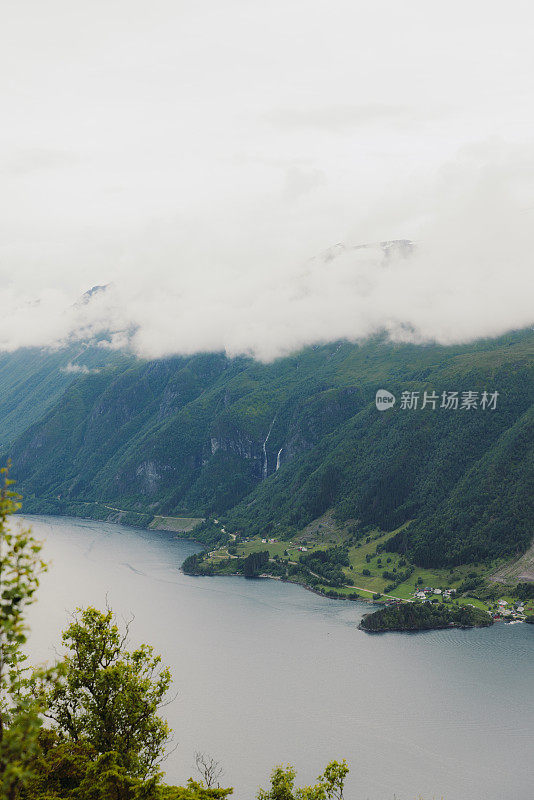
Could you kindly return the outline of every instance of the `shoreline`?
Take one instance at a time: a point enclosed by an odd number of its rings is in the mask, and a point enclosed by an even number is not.
[[[69,508],[68,512],[53,510],[37,510],[25,511],[24,507],[15,513],[19,515],[50,516],[104,522],[142,530],[150,530],[168,533],[183,534],[185,538],[193,538],[188,536],[189,530],[176,528],[152,526],[155,521],[159,519],[184,520],[195,520],[200,523],[205,519],[201,517],[195,517],[170,515],[166,516],[146,511],[139,511],[117,508],[98,501],[74,501],[73,506],[84,506],[83,512],[92,508],[97,511],[102,509],[103,515],[88,516],[84,513],[77,513],[75,509]],[[140,518],[146,518],[146,521],[141,522]],[[196,524],[190,530],[194,531]],[[32,507],[31,499],[28,503]],[[204,544],[202,541],[197,543]]]
[[[241,573],[228,573],[216,575],[194,575],[184,572],[181,563],[178,569],[183,574],[193,578],[230,577],[236,577],[245,580],[271,580],[294,585],[313,593],[327,600],[339,600],[345,602],[360,602],[379,607],[395,602],[405,604],[413,601],[390,596],[386,599],[379,599],[367,598],[360,595],[356,598],[346,596],[331,597],[319,590],[301,581],[288,580],[278,576],[262,574],[254,578],[247,578]],[[24,513],[20,510],[11,516],[23,518],[36,517],[69,519],[91,522],[98,522],[132,528],[134,530],[166,534],[171,536],[172,540],[188,542],[206,549],[206,544],[187,535],[177,535],[181,532],[165,529],[151,528],[146,526],[134,525],[115,520],[81,516],[70,514],[54,514],[35,512]],[[405,633],[423,633],[432,630],[460,629],[469,630],[483,626],[466,626],[458,625],[427,629],[392,629],[391,631],[369,630],[363,627],[359,622],[358,629],[365,633],[382,633],[386,632]],[[502,622],[506,624],[516,624],[526,620],[516,620],[498,619],[493,622]],[[376,612],[368,612],[365,616]]]
[[[115,525],[119,525],[137,530],[165,534],[173,534],[177,540],[189,541],[205,548],[205,543],[200,541],[189,535],[187,531],[181,531],[165,528],[150,527],[150,525],[141,525],[110,518],[89,517],[72,513],[65,514],[36,511],[25,512],[22,508],[11,516],[24,518],[33,516],[36,517],[55,517],[65,519],[82,520],[90,522],[100,522]],[[138,513],[124,511],[123,513]],[[157,516],[153,515],[152,520]],[[145,516],[150,516],[146,513]]]
[[[54,517],[92,522],[99,522],[131,528],[135,530],[171,535],[174,540],[189,542],[203,548],[198,552],[207,552],[209,548],[206,543],[194,538],[191,534],[193,532],[174,530],[167,528],[150,527],[150,523],[157,517],[162,515],[150,515],[144,512],[131,512],[119,509],[113,509],[102,504],[105,509],[117,512],[109,514],[106,518],[98,517],[89,517],[72,513],[54,513],[38,511],[31,511],[26,513],[21,509],[12,516],[26,517],[31,516]],[[390,603],[412,603],[414,600],[381,594],[380,600],[360,595],[354,599],[346,595],[331,597],[327,594],[301,581],[286,580],[278,576],[263,574],[257,578],[274,580],[296,585],[328,600],[341,600],[345,602],[361,602],[376,606],[384,606]],[[148,524],[143,525],[117,519],[117,514],[130,514],[130,513],[151,518]],[[218,575],[190,575],[190,577],[245,577],[240,573],[226,573]],[[367,590],[357,587],[348,586],[344,588],[354,588],[357,592],[366,591],[372,594],[371,590]],[[519,620],[497,619],[506,623],[525,621]],[[96,502],[79,501],[87,505],[99,506]],[[177,519],[191,519],[188,517],[173,517]],[[184,574],[190,574],[183,572],[182,565],[178,568]]]
[[[364,602],[379,605],[383,605],[387,604],[388,600],[375,600],[372,598],[365,598],[360,595],[354,599],[347,596],[331,597],[309,585],[298,581],[287,580],[277,576],[262,574],[254,578],[246,578],[242,573],[229,573],[209,575],[196,575],[184,572],[180,566],[180,570],[184,574],[194,578],[205,578],[207,579],[215,577],[221,578],[228,577],[237,577],[246,580],[272,580],[288,584],[299,586],[304,589],[324,598],[331,601],[339,600],[345,602]],[[412,602],[399,598],[394,598],[401,602]]]
[[[206,544],[187,534],[181,536],[179,531],[125,523],[115,519],[103,519],[72,514],[54,514],[43,512],[33,511],[26,513],[21,509],[12,516],[24,518],[33,516],[38,517],[56,517],[65,519],[82,520],[90,522],[103,522],[107,524],[120,525],[137,530],[171,535],[174,540],[185,541],[193,543],[207,549]],[[277,576],[263,574],[251,580],[266,579],[273,580],[298,586],[328,600],[341,600],[345,602],[356,602],[360,601],[374,605],[385,605],[388,600],[376,600],[360,596],[356,600],[342,596],[333,598],[309,585],[299,581],[290,581]],[[179,570],[190,577],[206,578],[215,577],[236,577],[246,579],[241,573],[228,573],[220,575],[193,575],[183,572],[181,564]],[[411,602],[396,598],[389,598],[401,602]]]

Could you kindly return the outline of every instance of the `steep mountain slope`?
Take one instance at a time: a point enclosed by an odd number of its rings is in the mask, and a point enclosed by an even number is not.
[[[392,545],[402,548],[421,564],[461,563],[475,557],[503,555],[525,548],[534,533],[532,504],[534,472],[532,465],[534,434],[532,427],[533,374],[532,369],[532,338],[526,337],[523,342],[469,355],[455,355],[430,368],[408,371],[400,385],[396,377],[387,386],[399,396],[400,390],[441,392],[456,389],[482,392],[484,388],[497,387],[500,392],[498,411],[426,409],[406,410],[396,409],[380,414],[371,403],[264,485],[232,511],[227,519],[233,529],[261,533],[301,527],[333,506],[340,520],[355,519],[390,530],[413,518],[417,521]],[[445,531],[443,519],[450,519],[457,518]]]
[[[432,512],[427,511],[406,530],[396,535],[389,543],[389,548],[409,555],[416,563],[431,566],[444,563],[456,564],[479,560],[488,556],[499,556],[525,551],[534,534],[534,406],[530,406],[517,422],[507,429],[475,464],[468,469],[449,494]],[[469,538],[464,537],[464,530],[469,530]]]
[[[15,441],[10,452],[30,510],[88,514],[86,503],[97,501],[148,514],[222,515],[233,529],[255,533],[271,531],[287,536],[332,507],[338,518],[391,530],[410,519],[414,522],[391,544],[422,563],[460,563],[473,556],[510,555],[523,551],[530,543],[533,513],[528,501],[532,477],[532,426],[534,333],[527,330],[496,340],[456,347],[394,345],[378,339],[359,345],[344,342],[312,348],[268,365],[216,354],[149,362],[126,362],[77,379],[50,410]],[[499,392],[497,409],[402,409],[401,392],[450,392]],[[374,402],[377,389],[386,388],[399,398],[393,409],[379,413]]]
[[[8,445],[31,424],[41,418],[45,411],[57,402],[65,390],[79,375],[99,369],[108,364],[116,364],[126,361],[127,357],[94,345],[89,346],[83,343],[77,343],[55,350],[36,348],[23,348],[10,353],[0,353],[0,418],[2,422],[0,429],[0,448],[4,448]]]

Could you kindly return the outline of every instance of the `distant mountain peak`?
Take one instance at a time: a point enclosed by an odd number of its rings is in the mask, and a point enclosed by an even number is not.
[[[79,306],[88,304],[96,295],[103,293],[109,288],[110,284],[106,284],[104,285],[96,285],[91,288],[84,293],[75,305]]]

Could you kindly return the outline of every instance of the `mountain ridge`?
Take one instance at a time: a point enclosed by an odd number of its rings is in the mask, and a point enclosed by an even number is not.
[[[313,347],[266,365],[246,358],[230,359],[218,353],[151,361],[127,360],[75,378],[57,401],[10,446],[15,475],[26,498],[26,510],[77,514],[80,504],[98,502],[131,510],[131,515],[206,517],[222,515],[234,531],[290,535],[330,508],[341,521],[353,519],[363,526],[374,524],[390,531],[412,518],[414,523],[392,545],[421,560],[455,563],[477,552],[477,557],[517,556],[530,545],[532,512],[528,500],[532,477],[532,360],[534,333],[526,331],[462,346],[392,344],[379,336],[360,344],[341,342]],[[373,401],[378,388],[388,388],[400,398],[402,391],[501,390],[500,406],[494,411],[400,410],[378,412]],[[482,525],[469,514],[459,523],[461,504],[482,502],[471,496],[472,474],[480,485],[488,486],[500,522]],[[504,436],[516,426],[514,442],[523,442],[518,466]],[[513,472],[519,490],[504,497],[504,487]],[[500,480],[497,467],[507,474]]]

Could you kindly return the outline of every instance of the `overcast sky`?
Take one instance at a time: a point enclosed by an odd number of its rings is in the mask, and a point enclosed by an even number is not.
[[[3,4],[0,32],[0,194],[0,348],[58,343],[73,332],[86,335],[104,325],[114,331],[117,346],[129,338],[137,352],[151,356],[218,348],[268,359],[315,341],[361,337],[385,327],[395,337],[453,342],[534,323],[534,61],[532,4],[526,1],[342,0],[190,0],[19,0]],[[384,261],[380,248],[336,250],[332,260],[320,255],[338,242],[350,246],[405,237],[418,243],[412,258]],[[71,305],[94,284],[112,284],[107,292],[82,307]]]

